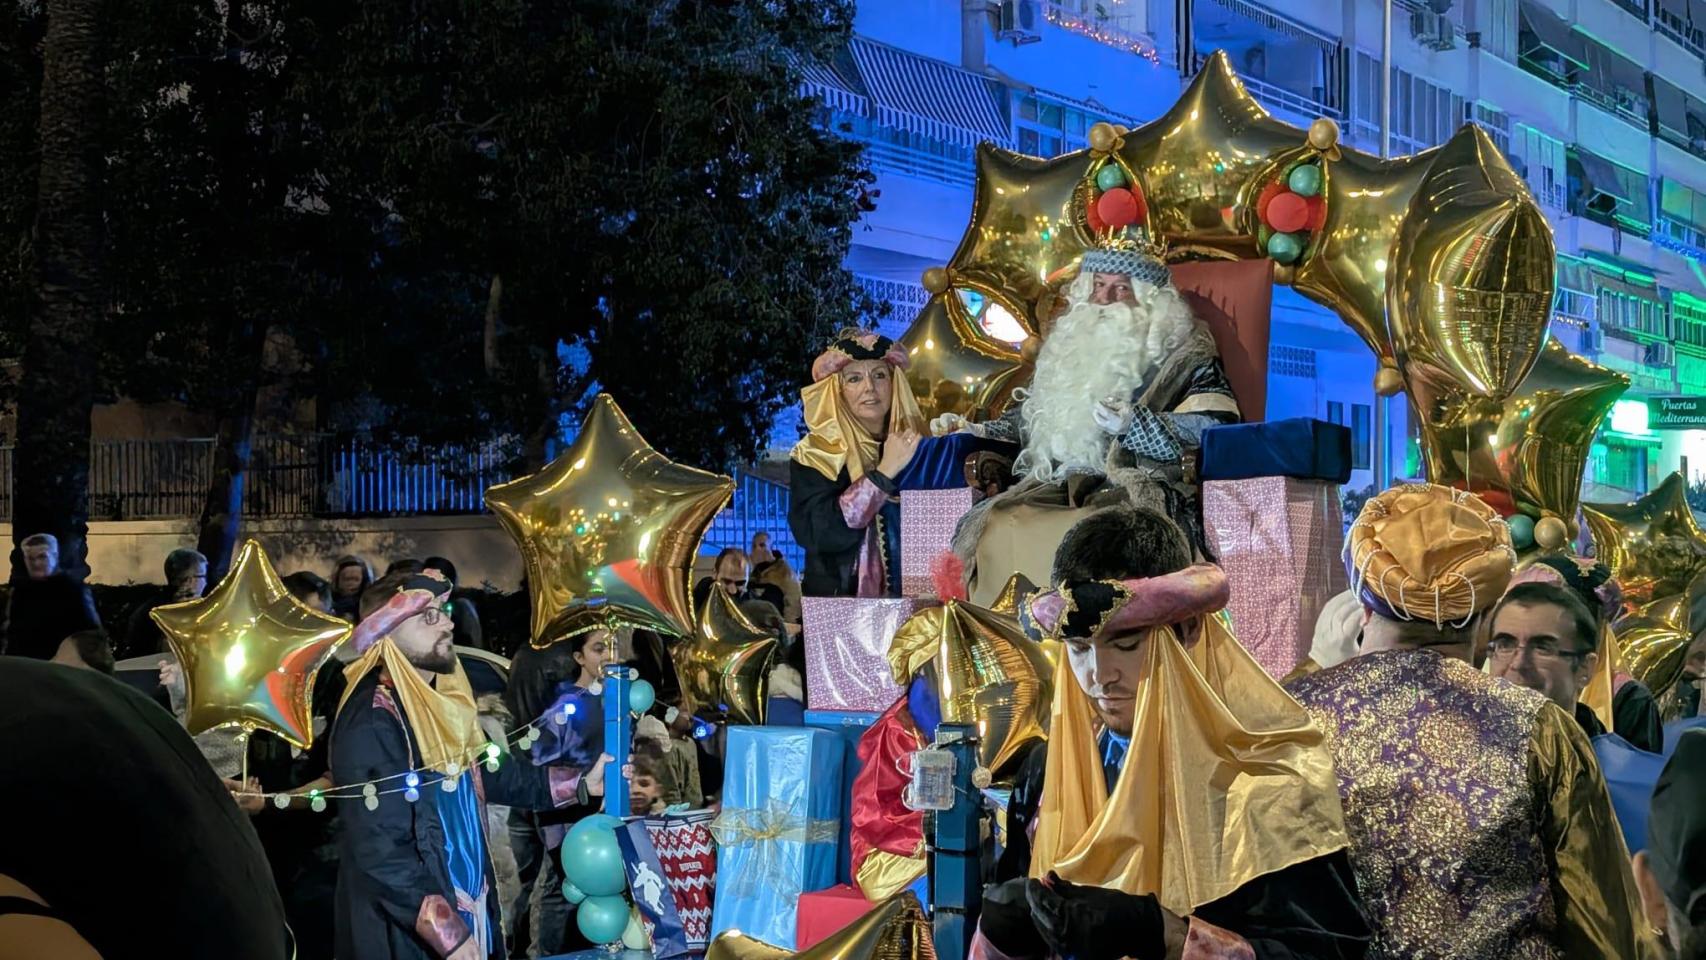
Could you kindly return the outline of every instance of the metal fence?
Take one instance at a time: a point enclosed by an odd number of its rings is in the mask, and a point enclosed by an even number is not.
[[[249,518],[370,517],[483,513],[485,489],[513,477],[514,448],[501,443],[412,451],[321,435],[264,434],[255,438],[243,492],[243,514]],[[216,444],[212,438],[101,440],[91,444],[90,520],[184,519],[200,517],[215,468]],[[798,571],[803,568],[803,553],[788,528],[789,491],[785,485],[739,471],[732,505],[716,518],[704,541],[705,549],[749,548],[754,533],[770,533],[773,548]],[[0,446],[0,519],[11,519],[16,478],[12,446]]]

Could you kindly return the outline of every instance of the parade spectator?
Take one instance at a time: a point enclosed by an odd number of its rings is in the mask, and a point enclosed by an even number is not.
[[[1654,789],[1648,822],[1648,847],[1635,857],[1635,872],[1640,885],[1645,916],[1649,924],[1665,935],[1677,960],[1706,960],[1706,731],[1692,730],[1682,734]]]
[[[79,668],[91,669],[110,676],[115,670],[114,656],[108,636],[102,629],[77,631],[62,641],[51,662]]]
[[[401,558],[391,562],[384,571],[384,576],[389,576],[400,573],[406,574],[421,573],[425,568],[425,562],[417,558]]]
[[[331,580],[333,595],[332,613],[352,622],[359,620],[360,595],[374,580],[372,566],[361,558],[353,555],[345,555],[336,560]]]
[[[0,641],[0,653],[43,660],[52,659],[67,636],[85,629],[101,629],[102,625],[88,586],[59,570],[59,546],[56,536],[38,532],[25,538],[19,544],[25,563],[27,578],[13,582],[6,612],[4,634]]]
[[[1489,673],[1540,693],[1576,718],[1589,738],[1608,732],[1591,709],[1580,702],[1580,695],[1599,663],[1598,626],[1593,614],[1568,589],[1551,583],[1529,582],[1510,587],[1490,615]]]
[[[776,593],[763,596],[777,605],[791,634],[797,634],[802,621],[801,585],[797,574],[783,557],[771,549],[769,533],[755,534],[750,580],[756,590],[771,588]]]
[[[469,598],[455,596],[459,583],[456,567],[448,558],[436,556],[426,558],[423,570],[438,570],[452,585],[451,614],[455,626],[454,641],[456,645],[485,650],[482,626],[477,607]]]
[[[723,548],[717,555],[713,565],[713,575],[700,580],[693,589],[694,611],[702,610],[713,588],[719,589],[737,602],[747,598],[749,579],[749,564],[745,552],[738,548]]]
[[[198,598],[205,592],[207,584],[207,558],[194,549],[178,548],[167,554],[163,566],[165,585],[154,596],[138,604],[130,613],[119,659],[160,654],[166,647],[163,634],[150,615],[154,607]]]

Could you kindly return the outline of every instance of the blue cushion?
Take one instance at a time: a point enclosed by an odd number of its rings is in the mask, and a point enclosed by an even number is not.
[[[1213,427],[1203,431],[1201,475],[1202,480],[1233,480],[1273,476],[1344,483],[1351,475],[1351,431],[1344,426],[1313,418],[1295,418],[1283,420]]]

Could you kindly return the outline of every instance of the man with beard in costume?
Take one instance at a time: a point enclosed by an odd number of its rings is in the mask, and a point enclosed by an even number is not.
[[[980,562],[1002,581],[1015,570],[1042,580],[1059,531],[1081,516],[1081,509],[1129,502],[1162,510],[1185,531],[1197,554],[1205,554],[1195,471],[1201,433],[1210,427],[1239,421],[1240,412],[1211,335],[1171,283],[1169,271],[1156,256],[1133,246],[1112,245],[1087,252],[1066,294],[1067,309],[1054,322],[1040,348],[1029,389],[1014,392],[1019,403],[997,421],[974,425],[951,413],[932,422],[932,433],[965,431],[1022,445],[1013,469],[1021,481],[1012,488],[975,506],[958,527],[954,548],[974,581]],[[1023,533],[984,540],[998,526]]]
[[[1216,614],[1229,598],[1226,576],[1213,564],[1193,563],[1183,532],[1153,508],[1119,506],[1095,512],[1069,529],[1055,556],[1051,590],[1027,598],[1021,617],[1031,635],[1061,641],[1048,742],[1032,751],[1021,768],[1008,813],[1008,843],[984,902],[973,960],[1059,956],[1083,960],[1253,960],[1257,958],[1361,958],[1370,934],[1357,897],[1331,757],[1320,730],[1239,645]]]
[[[602,794],[605,757],[586,775],[563,767],[538,767],[511,756],[481,770],[489,742],[479,726],[474,695],[452,646],[454,626],[448,606],[450,583],[436,571],[389,574],[364,590],[352,643],[360,657],[346,669],[348,685],[330,736],[332,780],[346,791],[364,783],[363,796],[341,799],[342,834],[336,917],[336,956],[369,960],[432,958],[476,960],[505,956],[494,877],[485,837],[485,802],[546,811]]]

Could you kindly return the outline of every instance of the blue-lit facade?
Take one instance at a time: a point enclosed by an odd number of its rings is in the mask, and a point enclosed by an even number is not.
[[[972,205],[973,149],[981,139],[1042,156],[1083,148],[1088,126],[1101,119],[1136,126],[1166,111],[1209,52],[1226,48],[1250,91],[1272,114],[1303,127],[1319,115],[1337,119],[1349,146],[1379,152],[1382,4],[1368,0],[860,0],[855,39],[833,62],[810,65],[807,85],[822,98],[829,120],[866,144],[880,195],[856,233],[847,266],[873,295],[894,307],[885,331],[897,336],[926,299],[920,273],[949,260]],[[1393,4],[1391,144],[1395,156],[1442,143],[1465,121],[1481,124],[1512,159],[1553,223],[1560,257],[1553,331],[1565,346],[1632,378],[1629,399],[1706,391],[1706,0],[1402,0]],[[1269,371],[1268,417],[1315,416],[1350,425],[1357,446],[1353,489],[1370,483],[1374,440],[1373,358],[1361,341],[1326,309],[1280,286],[1275,292]],[[1590,459],[1587,499],[1609,499],[1644,490],[1687,456],[1692,474],[1706,473],[1706,432],[1650,432],[1636,403],[1620,405]],[[1401,398],[1390,405],[1389,447],[1394,477],[1420,471]]]

